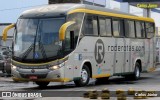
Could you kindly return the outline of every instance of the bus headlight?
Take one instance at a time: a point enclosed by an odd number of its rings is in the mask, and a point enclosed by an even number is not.
[[[16,70],[17,67],[13,65],[11,65],[12,67],[12,69]]]
[[[53,66],[48,69],[55,70],[56,70],[60,68],[59,66]]]
[[[61,64],[53,66],[48,69],[52,70],[56,70],[64,66],[65,64],[66,63],[61,63]]]

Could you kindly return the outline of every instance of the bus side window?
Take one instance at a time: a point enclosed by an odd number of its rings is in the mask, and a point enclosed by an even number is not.
[[[106,32],[106,27],[105,18],[103,17],[99,17],[99,26],[100,32],[100,36],[106,36],[107,35]]]
[[[124,27],[123,20],[113,20],[113,35],[116,37],[123,37],[124,35]]]
[[[134,38],[135,36],[135,28],[134,21],[128,21],[130,20],[126,21],[125,22],[125,27],[126,33],[126,37]]]
[[[119,30],[119,21],[117,20],[113,20],[113,35],[117,37],[120,35]]]
[[[152,23],[145,23],[146,29],[147,38],[152,38],[154,35],[154,24]]]
[[[90,15],[86,15],[85,20],[84,27],[85,25],[85,35],[94,36],[98,36],[98,30],[97,17],[95,16]]]
[[[141,33],[143,38],[147,37],[146,36],[145,26],[144,22],[141,22]]]
[[[112,35],[111,26],[111,19],[102,17],[100,17],[99,20],[100,32],[100,36],[111,36]]]
[[[94,36],[98,36],[98,24],[97,17],[95,15],[93,18],[93,34]]]
[[[106,30],[107,36],[112,36],[111,23],[111,19],[107,18],[106,19]]]
[[[136,35],[138,38],[142,38],[142,32],[141,29],[142,31],[141,23],[140,22],[136,22]]]

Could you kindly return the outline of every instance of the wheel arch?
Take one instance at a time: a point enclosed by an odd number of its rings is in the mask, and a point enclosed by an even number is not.
[[[82,70],[83,65],[85,65],[89,68],[90,72],[90,76],[91,78],[93,74],[92,73],[92,65],[90,61],[88,60],[87,60],[83,62],[81,68]]]
[[[140,72],[142,72],[142,64],[141,59],[137,59],[135,62],[135,64],[138,63],[140,64]]]

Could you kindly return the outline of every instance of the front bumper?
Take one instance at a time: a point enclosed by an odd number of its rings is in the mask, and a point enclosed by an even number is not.
[[[67,82],[72,81],[68,78],[65,78],[64,75],[64,71],[63,67],[56,70],[44,69],[24,69],[20,68],[14,69],[12,67],[12,73],[13,77],[12,77],[14,81],[38,81],[53,82]],[[30,79],[30,76],[35,76],[38,78],[36,79]]]

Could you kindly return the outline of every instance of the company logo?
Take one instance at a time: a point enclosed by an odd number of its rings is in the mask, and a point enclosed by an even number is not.
[[[33,69],[30,71],[33,73],[35,73],[35,70]]]
[[[95,55],[95,59],[98,64],[99,64],[103,61],[105,53],[105,49],[103,41],[100,39],[98,39],[95,45],[95,53],[94,51]]]
[[[2,92],[2,98],[5,97],[11,97],[11,95],[12,97],[11,92]]]

